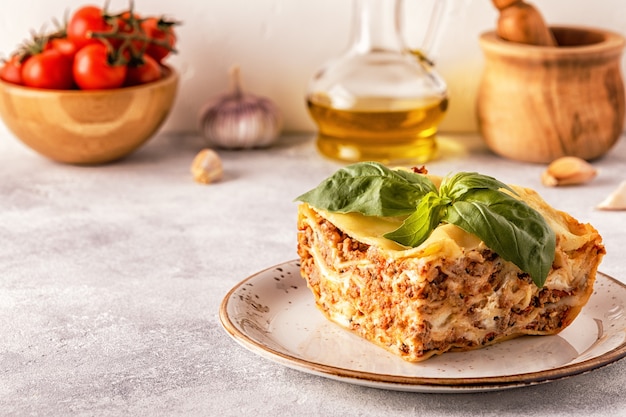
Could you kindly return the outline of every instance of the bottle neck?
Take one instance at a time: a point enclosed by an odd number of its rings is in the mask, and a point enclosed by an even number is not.
[[[358,53],[365,53],[373,51],[395,51],[400,52],[406,49],[401,33],[401,0],[354,0],[353,11],[352,44],[352,49]]]

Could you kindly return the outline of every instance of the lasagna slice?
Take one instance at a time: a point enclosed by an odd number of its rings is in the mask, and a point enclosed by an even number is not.
[[[314,296],[317,306],[327,318],[408,361],[417,362],[445,352],[475,349],[522,335],[546,335],[558,333],[574,320],[591,295],[598,265],[605,251],[598,233],[591,225],[580,223],[569,215],[551,207],[533,190],[512,186],[521,199],[542,214],[556,235],[556,251],[553,263],[543,287],[536,286],[529,276],[512,263],[504,260],[476,237],[451,224],[440,223],[425,241],[416,247],[409,249],[381,236],[398,227],[398,219],[366,216],[356,213],[334,213],[314,208],[305,202],[298,207],[298,254],[301,259],[301,272]]]

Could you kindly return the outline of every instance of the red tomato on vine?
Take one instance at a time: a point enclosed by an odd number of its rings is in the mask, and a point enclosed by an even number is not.
[[[22,72],[22,64],[20,55],[15,54],[5,61],[0,69],[0,77],[3,81],[19,85],[23,84],[21,72]]]
[[[148,55],[144,55],[142,63],[128,65],[128,68],[125,81],[123,86],[132,86],[152,82],[160,79],[162,75],[162,69],[158,62],[155,59]]]
[[[74,60],[73,71],[74,80],[79,87],[84,90],[105,89],[119,88],[123,85],[127,71],[127,66],[114,62],[111,57],[107,47],[103,44],[92,44],[84,47],[77,52]]]
[[[50,49],[29,57],[23,64],[21,74],[24,85],[29,87],[49,89],[70,89],[74,87],[72,71],[72,59],[55,49]]]
[[[89,44],[101,43],[101,40],[90,36],[94,32],[106,32],[111,30],[112,26],[106,21],[103,10],[96,6],[88,5],[77,9],[71,17],[67,24],[67,38],[76,44],[77,50]]]
[[[73,60],[76,53],[78,49],[74,42],[67,38],[51,38],[47,43],[45,49],[47,50],[54,49],[67,56]]]
[[[155,40],[163,44],[161,44],[150,42],[147,47],[145,52],[154,58],[159,64],[173,50],[177,40],[173,27],[174,23],[170,22],[155,17],[151,17],[144,20],[141,25],[143,30],[148,38]]]
[[[140,16],[136,13],[129,11],[127,11],[116,17],[117,33],[123,36],[131,36],[138,35],[138,32],[141,26]],[[137,55],[141,53],[146,42],[140,38],[135,40],[131,40],[128,45],[132,50],[132,55]],[[110,37],[109,40],[114,48],[118,48],[122,46],[124,40],[113,37]]]

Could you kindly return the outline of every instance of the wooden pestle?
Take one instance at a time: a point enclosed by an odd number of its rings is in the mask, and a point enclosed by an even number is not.
[[[539,11],[533,5],[526,3],[522,0],[491,0],[500,13],[498,20],[496,33],[501,38],[508,41],[527,44],[543,46],[557,46],[557,43],[552,33],[548,27]]]

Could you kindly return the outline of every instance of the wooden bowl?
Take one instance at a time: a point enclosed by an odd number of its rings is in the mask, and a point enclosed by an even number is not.
[[[165,75],[161,80],[137,86],[117,89],[88,91],[68,90],[48,90],[24,87],[0,81],[0,116],[11,132],[26,145],[41,154],[53,160],[64,163],[83,165],[103,164],[117,160],[133,152],[152,137],[165,120],[173,104],[179,79],[176,71],[165,67]]]
[[[477,114],[479,129],[489,148],[497,154],[511,159],[539,163],[548,163],[561,156],[575,156],[589,160],[603,156],[616,142],[624,129],[625,105],[624,88],[620,66],[621,55],[626,41],[621,35],[604,30],[579,27],[551,27],[559,46],[554,47],[526,45],[502,40],[493,32],[482,33],[480,42],[485,58],[485,64],[477,96]]]

